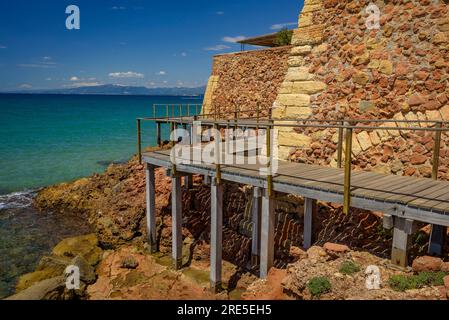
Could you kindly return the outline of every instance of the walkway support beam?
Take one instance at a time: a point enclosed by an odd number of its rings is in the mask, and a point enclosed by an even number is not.
[[[252,248],[251,267],[255,267],[259,265],[260,259],[260,253],[261,219],[261,205],[262,189],[258,187],[254,187],[253,194],[252,204],[251,209],[252,233]]]
[[[400,267],[404,268],[408,266],[408,250],[411,244],[411,235],[415,230],[416,225],[414,221],[409,219],[404,218],[394,217],[393,245],[392,249],[391,260],[392,264],[396,265]]]
[[[146,216],[147,228],[148,240],[150,248],[150,252],[154,254],[157,250],[156,225],[156,218],[155,199],[156,195],[155,180],[155,167],[149,164],[146,164],[146,207],[147,211]]]
[[[303,245],[305,249],[307,249],[311,247],[312,243],[312,230],[313,212],[315,211],[316,205],[316,200],[309,198],[305,198],[304,205],[304,234],[303,239],[304,237]]]
[[[263,194],[262,201],[262,208],[261,231],[261,241],[260,264],[260,276],[262,279],[266,279],[269,271],[273,265],[274,261],[274,244],[275,222],[275,213],[274,209],[275,205],[275,201],[273,196],[269,194],[268,189],[265,189]]]
[[[222,240],[223,218],[223,185],[218,183],[214,179],[211,184],[211,240],[210,275],[210,284],[212,292],[216,292],[220,291],[222,282]]]
[[[176,270],[180,269],[182,266],[182,248],[183,244],[182,233],[182,196],[181,181],[181,177],[176,174],[172,173],[171,177],[172,181],[172,244],[172,251],[173,265]]]

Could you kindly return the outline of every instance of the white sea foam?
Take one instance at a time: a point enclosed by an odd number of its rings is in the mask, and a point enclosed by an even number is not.
[[[4,195],[0,195],[0,210],[18,208],[25,208],[31,206],[33,199],[36,194],[36,190],[25,190],[27,191],[16,192]]]

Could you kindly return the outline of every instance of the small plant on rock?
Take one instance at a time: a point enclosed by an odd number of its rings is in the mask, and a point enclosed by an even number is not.
[[[285,28],[281,30],[280,30],[276,36],[276,40],[275,38],[274,43],[276,46],[286,46],[291,44],[291,43],[293,32],[292,30],[289,30]]]
[[[339,272],[346,275],[351,275],[360,271],[360,267],[352,261],[349,260],[342,263],[340,267]]]
[[[391,277],[388,281],[389,286],[394,290],[399,291],[403,291],[422,288],[428,286],[440,286],[444,284],[443,278],[449,273],[439,271],[441,272],[421,272],[415,275],[409,275],[411,276],[403,275],[396,275]]]
[[[315,277],[311,279],[310,279],[307,285],[307,287],[309,291],[314,297],[318,297],[323,294],[331,291],[331,284],[329,280],[325,277]]]

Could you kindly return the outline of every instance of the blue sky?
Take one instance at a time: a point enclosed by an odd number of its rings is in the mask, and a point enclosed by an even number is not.
[[[63,88],[85,85],[110,84],[134,85],[151,87],[196,86],[205,85],[210,74],[213,55],[240,50],[240,46],[232,42],[239,36],[254,36],[272,32],[286,24],[293,28],[303,4],[302,0],[136,0],[107,1],[103,0],[45,0],[35,1],[16,0],[12,1],[0,1],[0,90]],[[67,5],[77,5],[80,9],[81,30],[67,30],[65,26]]]

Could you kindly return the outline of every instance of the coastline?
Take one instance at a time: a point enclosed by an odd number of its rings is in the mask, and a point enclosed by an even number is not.
[[[71,182],[43,188],[34,199],[34,205],[41,211],[53,211],[62,216],[69,212],[85,216],[94,233],[62,240],[53,250],[52,254],[42,257],[36,270],[20,277],[17,293],[9,299],[130,299],[316,299],[307,289],[307,279],[314,275],[327,274],[334,287],[332,294],[322,295],[322,299],[445,299],[441,286],[430,286],[405,292],[398,292],[386,286],[374,294],[364,288],[364,268],[373,263],[380,266],[386,282],[391,275],[410,276],[411,270],[399,271],[391,268],[382,255],[369,253],[372,249],[357,249],[320,243],[306,251],[292,245],[289,251],[277,257],[277,264],[266,280],[258,280],[255,273],[246,266],[250,252],[248,238],[239,233],[240,226],[235,224],[241,215],[231,216],[224,228],[224,290],[218,294],[211,294],[208,288],[209,266],[208,222],[208,188],[204,187],[200,177],[194,177],[194,189],[183,193],[183,202],[192,206],[190,212],[184,212],[185,218],[183,229],[183,270],[175,271],[171,266],[171,222],[170,205],[171,183],[161,168],[156,170],[157,192],[156,204],[157,214],[158,253],[152,255],[148,253],[146,241],[145,197],[145,180],[143,167],[135,157],[125,164],[112,164],[103,173]],[[66,265],[75,262],[83,266],[82,289],[72,292],[65,289],[64,279],[61,275]],[[244,187],[227,189],[227,196],[231,199],[228,210],[238,212],[245,201],[246,192]],[[355,261],[361,268],[355,275],[342,277],[339,271],[340,265],[346,261]],[[362,224],[354,229],[361,236],[369,238],[377,231],[367,233]],[[376,223],[376,218],[360,214],[362,219]],[[349,286],[353,286],[354,290],[345,290]],[[90,259],[93,251],[96,258]],[[285,210],[292,210],[291,206]]]

